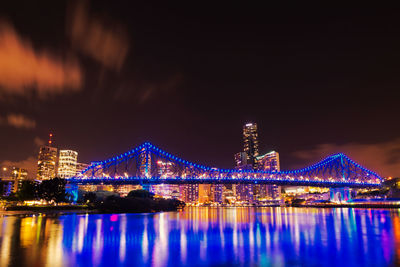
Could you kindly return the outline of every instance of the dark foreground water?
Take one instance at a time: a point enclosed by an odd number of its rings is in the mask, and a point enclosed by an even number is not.
[[[189,208],[182,212],[175,212],[152,214],[101,214],[35,215],[17,215],[0,217],[0,266],[125,266],[301,266],[400,266],[400,210],[281,208]]]

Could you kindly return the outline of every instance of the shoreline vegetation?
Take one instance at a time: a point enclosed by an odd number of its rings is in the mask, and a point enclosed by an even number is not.
[[[69,203],[55,204],[21,205],[18,203],[4,206],[4,210],[9,211],[29,211],[38,212],[53,211],[57,212],[70,211],[85,211],[93,213],[147,213],[167,211],[176,211],[185,208],[185,203],[176,199],[167,199],[154,197],[154,194],[144,190],[133,190],[126,197],[122,197],[114,195],[109,196],[104,199],[98,199],[95,193],[89,193],[87,197],[86,203],[75,204]]]

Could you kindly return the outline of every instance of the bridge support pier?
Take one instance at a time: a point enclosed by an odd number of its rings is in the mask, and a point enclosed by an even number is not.
[[[343,187],[341,188],[330,188],[330,201],[333,202],[345,202],[352,199],[351,194],[351,189],[348,187]]]

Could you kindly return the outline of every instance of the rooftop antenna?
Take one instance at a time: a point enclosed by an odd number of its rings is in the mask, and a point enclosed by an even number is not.
[[[50,147],[52,144],[52,139],[53,135],[51,132],[49,135],[49,140],[48,143]]]

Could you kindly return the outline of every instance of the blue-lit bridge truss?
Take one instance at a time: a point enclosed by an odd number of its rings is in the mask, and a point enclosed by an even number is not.
[[[145,143],[128,152],[104,161],[94,163],[75,177],[69,179],[69,183],[88,184],[157,184],[161,183],[174,184],[203,183],[242,183],[310,186],[325,187],[352,187],[356,188],[371,187],[380,187],[382,179],[378,174],[361,166],[342,153],[332,155],[313,165],[302,169],[278,172],[213,168],[189,162],[168,153],[149,143]]]

